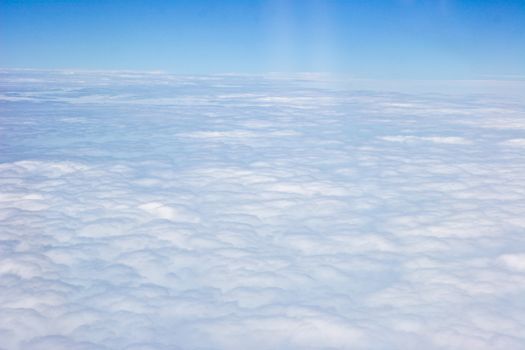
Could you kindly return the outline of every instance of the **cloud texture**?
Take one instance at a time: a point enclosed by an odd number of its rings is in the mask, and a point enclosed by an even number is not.
[[[328,84],[317,77],[176,76],[158,73],[1,71],[0,123],[0,349],[106,350],[187,349],[521,349],[525,348],[525,104],[518,99],[491,94],[413,94],[350,89]]]

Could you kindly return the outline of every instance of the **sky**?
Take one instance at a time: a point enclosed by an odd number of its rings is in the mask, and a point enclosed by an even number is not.
[[[146,1],[128,0],[102,1],[0,0],[0,68],[66,68],[87,69],[158,70],[184,74],[294,72],[334,72],[362,78],[454,78],[525,77],[525,0],[498,1],[470,0],[381,0],[373,1],[331,0],[202,0]]]

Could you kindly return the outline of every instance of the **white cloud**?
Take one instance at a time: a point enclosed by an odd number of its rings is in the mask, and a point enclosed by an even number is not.
[[[515,139],[511,139],[504,142],[502,144],[506,146],[519,147],[525,147],[525,138],[519,138]]]
[[[386,141],[395,142],[429,142],[441,144],[470,144],[471,142],[465,139],[460,137],[444,136],[432,136],[428,137],[412,136],[408,136],[399,135],[395,136],[384,136],[379,138]]]
[[[42,72],[2,70],[10,98],[1,102],[0,208],[0,349],[285,349],[522,349],[525,345],[525,312],[522,300],[525,289],[525,190],[525,161],[521,153],[523,103],[507,96],[402,94],[325,88],[309,78],[220,76],[192,77],[126,72]],[[492,127],[500,117],[507,127]]]

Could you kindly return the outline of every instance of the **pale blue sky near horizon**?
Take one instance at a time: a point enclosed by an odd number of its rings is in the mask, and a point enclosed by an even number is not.
[[[185,74],[290,72],[328,72],[364,78],[395,79],[440,79],[525,78],[525,0],[496,1],[472,0],[384,0],[370,1],[316,0],[208,0],[102,1],[0,0],[0,68],[160,70]]]

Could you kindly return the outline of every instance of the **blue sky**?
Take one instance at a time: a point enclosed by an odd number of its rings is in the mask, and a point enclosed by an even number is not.
[[[177,73],[205,73],[324,72],[334,72],[362,78],[481,78],[497,76],[525,77],[525,0],[498,1],[468,0],[379,0],[373,1],[329,0],[229,0],[139,1],[131,0],[99,1],[22,1],[0,0],[0,67],[162,70]]]

